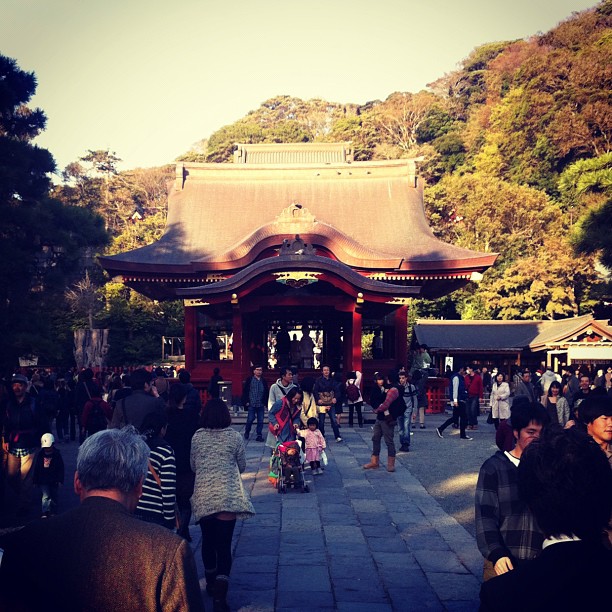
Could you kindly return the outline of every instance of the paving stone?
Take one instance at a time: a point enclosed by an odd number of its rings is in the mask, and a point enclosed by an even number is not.
[[[347,602],[342,602],[338,601],[336,608],[339,612],[392,612],[392,608],[390,604],[381,603],[377,604],[369,602],[363,603],[349,601]]]
[[[322,591],[313,589],[301,590],[298,588],[291,588],[287,590],[279,590],[276,602],[277,608],[284,608],[294,610],[301,608],[310,612],[321,609],[334,609],[334,597],[331,591]]]
[[[481,581],[471,574],[446,573],[428,572],[427,577],[434,590],[442,601],[451,600],[459,600],[478,601]]]
[[[238,612],[275,612],[276,588],[269,589],[260,588],[255,590],[239,589],[234,588],[233,581],[231,581],[228,595],[228,602],[231,610]],[[212,610],[212,598],[206,598],[205,603],[206,610]]]
[[[439,599],[431,587],[428,584],[426,587],[416,588],[393,587],[388,589],[388,594],[393,606],[395,610],[401,611],[405,610],[441,612],[445,610],[445,606]],[[470,612],[474,612],[479,608],[475,608]]]
[[[445,601],[444,604],[445,610],[448,612],[472,612],[479,609],[480,605],[480,598],[472,600],[455,600]]]
[[[376,524],[364,523],[360,521],[362,533],[367,537],[373,536],[374,537],[396,537],[400,535],[396,527],[391,524]]]
[[[440,537],[436,535],[423,535],[403,532],[399,535],[406,543],[410,550],[441,551],[449,551],[450,549],[448,543]]]
[[[421,550],[414,550],[413,554],[419,564],[425,572],[451,572],[459,574],[465,573],[469,573],[467,569],[460,562],[455,554],[450,552],[441,555],[439,551]]]
[[[400,553],[405,552],[408,550],[404,541],[397,535],[391,538],[387,537],[367,537],[367,543],[372,551],[389,552],[395,552]]]
[[[332,578],[359,578],[363,576],[374,579],[377,570],[370,555],[356,556],[334,555],[329,557],[328,566]]]
[[[324,531],[326,542],[329,546],[334,546],[338,544],[355,543],[365,543],[365,539],[362,532],[358,526],[336,525],[324,525],[323,529]]]
[[[259,556],[251,555],[237,555],[233,557],[232,568],[232,573],[240,575],[244,572],[259,573],[268,574],[276,570],[279,562],[278,555],[263,555]]]
[[[379,568],[383,568],[394,571],[399,570],[415,570],[419,573],[421,569],[412,553],[406,550],[406,552],[398,553],[399,552],[377,551],[372,551],[372,557]]]
[[[279,594],[285,591],[302,591],[331,592],[331,585],[329,573],[327,567],[323,565],[315,565],[302,568],[298,571],[292,566],[286,566],[280,565],[278,571],[278,590]]]

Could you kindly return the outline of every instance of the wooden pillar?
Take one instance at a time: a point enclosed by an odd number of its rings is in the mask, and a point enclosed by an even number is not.
[[[185,306],[184,310],[185,328],[185,367],[189,372],[193,372],[197,359],[198,344],[197,331],[197,308],[192,306]]]
[[[232,396],[239,396],[242,391],[242,381],[246,376],[245,372],[248,372],[248,360],[245,367],[244,359],[248,357],[248,350],[244,350],[244,340],[242,314],[239,306],[237,303],[232,306],[232,325],[233,339],[232,350],[233,354],[232,383]]]
[[[346,362],[347,364],[346,371],[358,371],[363,372],[362,365],[362,347],[361,343],[362,335],[362,313],[360,308],[356,305],[355,306],[352,313],[352,330],[350,346],[350,357]]]
[[[407,353],[408,349],[407,342],[407,313],[408,309],[407,304],[398,308],[395,312],[395,358],[396,362],[405,365],[407,360]]]

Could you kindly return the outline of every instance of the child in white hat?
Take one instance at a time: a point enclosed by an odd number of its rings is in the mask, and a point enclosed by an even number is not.
[[[41,449],[38,453],[35,460],[33,478],[34,484],[40,487],[42,494],[42,518],[47,518],[56,513],[59,485],[64,483],[64,463],[60,452],[54,445],[54,436],[50,433],[46,433],[41,438]]]

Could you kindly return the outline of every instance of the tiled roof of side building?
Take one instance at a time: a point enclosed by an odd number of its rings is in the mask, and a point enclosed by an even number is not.
[[[612,339],[612,328],[604,322],[594,320],[591,314],[559,320],[509,321],[475,320],[461,321],[417,320],[414,329],[418,343],[424,343],[436,350],[450,349],[459,350],[505,350],[510,351],[541,347],[548,343],[552,343],[570,339],[592,325]]]

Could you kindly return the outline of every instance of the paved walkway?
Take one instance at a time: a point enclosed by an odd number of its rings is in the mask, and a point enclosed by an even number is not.
[[[377,470],[363,470],[361,466],[369,460],[371,445],[371,428],[367,426],[362,430],[342,427],[343,443],[331,442],[328,451],[329,463],[323,476],[313,476],[305,470],[311,493],[290,490],[282,496],[267,482],[269,453],[262,443],[250,441],[247,446],[247,468],[244,477],[257,513],[254,519],[237,523],[234,540],[235,554],[230,586],[229,603],[233,611],[281,611],[343,610],[354,612],[424,610],[477,611],[482,561],[474,539],[455,519],[449,516],[404,465],[407,455],[398,455],[395,473],[388,473],[384,467]],[[199,528],[192,525],[193,547],[202,577]],[[382,457],[386,459],[384,443]],[[427,430],[430,437],[436,432]]]

